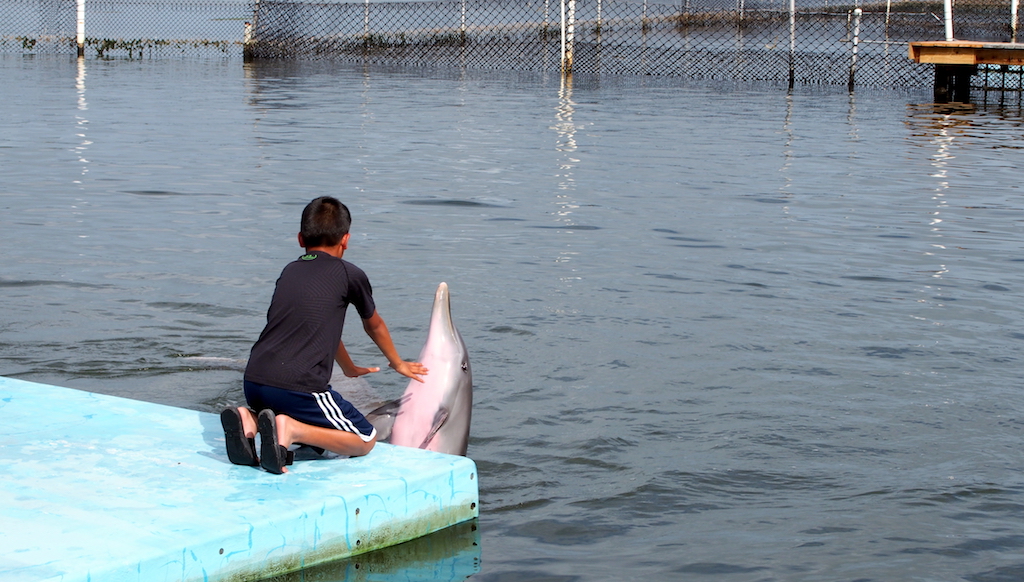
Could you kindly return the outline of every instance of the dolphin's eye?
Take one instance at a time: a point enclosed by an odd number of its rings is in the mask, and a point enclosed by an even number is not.
[[[461,366],[461,368],[463,371],[467,371],[468,369],[468,364],[467,362],[463,362]]]

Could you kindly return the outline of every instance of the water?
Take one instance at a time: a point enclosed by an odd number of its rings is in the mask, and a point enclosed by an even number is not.
[[[1015,580],[1024,575],[1021,361],[1022,209],[1020,166],[1024,120],[1016,96],[972,107],[934,107],[925,94],[801,89],[791,96],[775,87],[721,87],[642,78],[579,79],[565,87],[556,76],[365,70],[345,66],[167,61],[88,61],[0,56],[0,374],[213,412],[242,399],[238,364],[193,358],[244,359],[258,334],[278,270],[301,252],[295,240],[301,206],[316,195],[336,194],[355,214],[349,258],[369,272],[379,308],[405,357],[414,357],[424,338],[433,290],[441,280],[451,285],[455,319],[471,350],[476,392],[470,456],[480,465],[481,580],[614,580],[643,578],[699,580]],[[345,341],[361,366],[385,363],[355,325]],[[405,385],[394,372],[382,372],[368,378],[382,398],[398,396]]]

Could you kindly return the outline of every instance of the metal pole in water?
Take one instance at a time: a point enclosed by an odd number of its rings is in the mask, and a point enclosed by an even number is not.
[[[862,10],[857,7],[853,12],[853,28],[852,51],[848,85],[848,90],[852,91],[854,89],[857,58]]]
[[[85,0],[77,0],[77,56],[80,58],[84,57],[85,53]]]
[[[566,5],[565,7],[566,0],[560,0],[560,48],[561,56],[560,67],[563,75],[567,73],[566,63],[567,65],[566,56]]]
[[[244,22],[243,35],[243,62],[251,62],[253,59],[252,26],[251,22]]]
[[[575,25],[576,0],[568,0],[567,26],[566,41],[566,53],[567,73],[571,75],[573,67],[574,53]]]
[[[364,7],[364,41],[369,39],[369,21],[370,17],[369,15],[370,9],[370,5],[369,0],[365,0]]]
[[[944,0],[944,14],[945,36],[945,41],[950,41],[954,40],[953,27],[952,0]]]
[[[254,35],[258,25],[260,10],[260,0],[255,0],[252,5],[253,11],[251,22],[245,22],[243,32],[243,62],[251,62],[256,56],[255,50],[256,46],[254,39]]]
[[[1018,10],[1019,0],[1012,0],[1011,5],[1011,43],[1017,43]]]
[[[794,89],[795,79],[795,0],[789,0],[790,39],[789,60],[789,90]]]
[[[890,20],[891,8],[891,0],[887,0],[886,6],[885,29],[885,40],[888,41],[889,39],[888,29]],[[888,45],[885,46],[888,48]]]

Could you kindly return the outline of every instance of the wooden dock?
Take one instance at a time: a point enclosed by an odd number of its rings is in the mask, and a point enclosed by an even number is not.
[[[947,65],[975,65],[984,64],[1007,65],[1024,65],[1024,44],[1018,43],[994,43],[954,40],[944,41],[911,42],[909,46],[910,58],[919,63],[929,63]]]
[[[966,102],[970,100],[970,77],[975,74],[978,65],[995,65],[1024,66],[1024,43],[998,43],[956,40],[913,42],[909,44],[909,57],[916,63],[935,64],[935,81],[934,92],[936,102]]]

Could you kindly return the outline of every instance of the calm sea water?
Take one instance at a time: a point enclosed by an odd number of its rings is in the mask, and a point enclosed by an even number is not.
[[[260,330],[274,282],[283,264],[297,256],[298,213],[309,198],[328,193],[347,201],[355,215],[349,258],[369,272],[379,308],[405,357],[415,357],[424,337],[433,290],[441,280],[451,285],[456,321],[471,350],[476,396],[470,455],[481,468],[480,580],[941,580],[998,581],[1024,577],[1024,400],[1021,393],[1024,199],[1021,187],[1024,122],[1016,95],[971,107],[934,107],[926,94],[798,90],[792,96],[775,87],[719,87],[640,78],[561,81],[557,76],[365,70],[344,66],[175,61],[91,61],[0,55],[0,374],[212,412],[242,399],[239,366]],[[346,343],[363,366],[385,363],[357,327],[346,332]],[[391,371],[368,378],[380,398],[397,397],[406,384]]]

